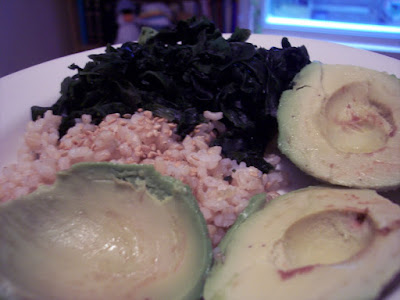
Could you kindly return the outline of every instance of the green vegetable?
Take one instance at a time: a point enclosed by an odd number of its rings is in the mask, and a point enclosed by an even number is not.
[[[337,188],[320,186],[300,189],[275,198],[266,203],[265,194],[257,195],[250,200],[249,204],[223,238],[214,252],[216,258],[206,280],[203,293],[204,299],[210,300],[277,299],[281,300],[322,299],[332,300],[343,299],[399,299],[394,292],[399,283],[400,253],[400,227],[398,223],[400,216],[400,207],[371,190]]]
[[[267,50],[245,42],[251,33],[246,29],[236,29],[229,39],[224,39],[213,23],[206,19],[194,18],[179,22],[174,29],[155,33],[146,31],[146,35],[139,39],[142,43],[128,42],[117,48],[108,46],[104,54],[88,56],[92,60],[82,68],[76,65],[69,66],[78,73],[63,80],[61,87],[61,96],[55,104],[50,107],[32,107],[32,119],[34,120],[48,109],[64,117],[59,130],[62,137],[75,123],[75,119],[84,114],[90,114],[94,123],[98,125],[107,114],[118,112],[119,114],[133,113],[139,108],[150,110],[155,114],[178,124],[178,134],[184,136],[193,130],[196,125],[204,121],[203,111],[222,111],[224,116],[222,122],[226,125],[227,131],[217,136],[214,145],[220,145],[225,156],[254,166],[265,172],[269,172],[270,166],[263,158],[263,153],[267,144],[277,133],[276,112],[280,95],[289,85],[294,76],[310,61],[305,47],[293,48],[285,37],[282,41],[282,49],[274,48]]]
[[[190,188],[177,179],[162,175],[149,165],[129,165],[106,163],[80,163],[58,174],[54,185],[42,185],[33,193],[0,205],[0,299],[36,300],[55,299],[59,300],[147,299],[195,300],[201,298],[204,282],[212,261],[212,247],[204,217]]]
[[[394,190],[400,188],[400,132],[396,129],[400,123],[400,79],[387,73],[361,67],[348,65],[322,64],[318,62],[313,62],[304,68],[293,80],[293,88],[282,93],[277,116],[279,126],[278,149],[300,169],[318,179],[333,184],[356,188],[367,188],[379,190]]]

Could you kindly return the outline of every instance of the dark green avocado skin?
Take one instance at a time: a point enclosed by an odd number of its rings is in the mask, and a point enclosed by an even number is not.
[[[261,193],[254,196],[250,199],[248,204],[244,210],[239,215],[235,222],[225,235],[224,237],[218,246],[218,250],[224,255],[229,244],[235,233],[236,229],[240,227],[242,223],[248,219],[255,213],[263,209],[267,205],[266,198],[266,193]],[[218,260],[215,264],[219,264]]]

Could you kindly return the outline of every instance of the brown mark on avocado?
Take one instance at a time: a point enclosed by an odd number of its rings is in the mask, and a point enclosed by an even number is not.
[[[380,228],[377,230],[379,234],[382,234],[384,236],[388,235],[390,233],[394,230],[398,230],[400,227],[400,219],[395,221],[391,224],[391,225]]]
[[[301,274],[307,273],[313,270],[315,266],[311,265],[307,266],[306,266],[289,270],[278,270],[280,276],[282,280],[286,280],[291,278],[296,275]]]

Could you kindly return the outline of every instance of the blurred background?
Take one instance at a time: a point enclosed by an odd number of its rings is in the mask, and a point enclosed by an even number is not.
[[[400,0],[224,0],[158,1],[104,0],[0,0],[0,77],[33,65],[59,57],[102,46],[136,39],[142,26],[150,26],[158,29],[171,27],[180,20],[195,16],[205,16],[213,20],[222,32],[232,32],[237,26],[251,29],[255,33],[260,33],[320,39],[378,52],[395,58],[400,59]]]

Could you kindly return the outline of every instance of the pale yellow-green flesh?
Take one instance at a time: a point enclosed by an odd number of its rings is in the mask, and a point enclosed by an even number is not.
[[[384,285],[400,267],[400,207],[379,196],[375,192],[363,190],[345,190],[321,188],[309,188],[274,199],[262,210],[254,214],[234,232],[234,236],[226,247],[223,262],[214,267],[210,276],[206,283],[204,295],[206,300],[229,299],[283,299],[373,299]]]
[[[353,82],[344,86],[333,94],[326,103],[324,110],[320,117],[319,124],[323,130],[326,138],[334,148],[345,153],[370,153],[384,148],[395,129],[394,121],[389,107],[374,100],[380,98],[379,91],[375,90],[373,84],[366,81],[361,82]],[[387,99],[395,102],[397,99]],[[381,97],[391,97],[385,95]]]
[[[197,282],[202,274],[195,272],[204,258],[204,247],[185,207],[177,205],[173,200],[163,204],[148,193],[144,187],[136,189],[124,182],[96,181],[88,181],[77,189],[71,189],[69,194],[53,196],[64,198],[55,203],[53,207],[37,207],[32,210],[32,215],[25,215],[26,220],[18,220],[18,213],[13,220],[28,225],[30,229],[17,225],[13,231],[6,233],[13,237],[13,241],[5,251],[9,251],[9,259],[0,263],[6,268],[1,273],[18,289],[29,295],[34,295],[36,299],[181,299],[193,286],[193,282]],[[8,236],[2,235],[1,242],[6,244]]]
[[[304,69],[295,79],[296,84],[293,89],[283,93],[278,111],[279,131],[279,147],[299,168],[313,176],[331,183],[362,188],[397,188],[400,184],[400,80],[393,76],[375,71],[353,66],[331,65],[312,63]]]

